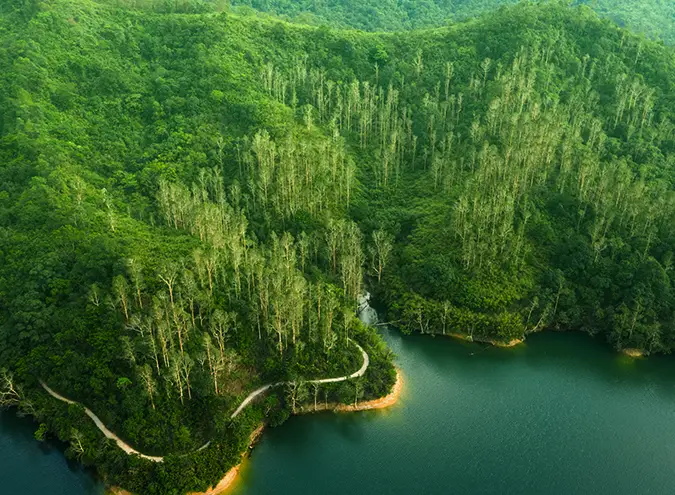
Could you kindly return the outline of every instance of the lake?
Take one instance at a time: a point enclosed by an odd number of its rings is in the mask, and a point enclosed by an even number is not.
[[[409,493],[440,494],[563,494],[582,493],[605,494],[675,494],[675,357],[663,357],[635,360],[615,354],[607,345],[581,334],[543,333],[529,337],[526,344],[507,350],[438,337],[404,336],[394,330],[382,330],[404,373],[404,391],[399,404],[388,410],[343,414],[325,413],[292,418],[281,427],[268,429],[245,464],[233,493],[237,495],[278,494]],[[41,445],[31,437],[36,425],[4,413],[0,418],[0,476],[3,493],[70,494],[102,494],[102,487],[86,472],[68,465],[59,449]]]
[[[65,444],[46,442],[39,442],[34,439],[33,435],[38,425],[28,418],[18,418],[13,411],[0,411],[0,494],[52,495],[101,495],[104,491],[103,484],[94,478],[91,472],[84,469],[76,462],[67,461],[63,453]]]
[[[609,347],[584,335],[547,333],[532,336],[526,344],[512,349],[502,349],[426,336],[406,337],[395,331],[385,331],[386,338],[397,355],[406,380],[401,402],[391,410],[295,417],[281,427],[266,431],[246,465],[235,493],[245,495],[278,493],[507,494],[599,494],[675,494],[675,361],[665,356],[636,361],[615,354]]]

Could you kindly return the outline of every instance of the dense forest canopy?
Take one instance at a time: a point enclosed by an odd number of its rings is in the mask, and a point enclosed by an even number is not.
[[[579,330],[600,335],[617,348],[670,353],[675,346],[674,244],[675,240],[675,53],[673,49],[629,32],[584,6],[519,4],[445,27],[405,33],[373,33],[294,24],[265,15],[243,15],[218,2],[182,0],[9,0],[0,5],[0,360],[2,401],[32,415],[71,445],[68,453],[96,466],[107,479],[139,493],[178,493],[206,488],[238,460],[251,430],[263,418],[275,424],[308,398],[348,402],[386,394],[394,380],[392,357],[375,330],[363,327],[354,317],[357,297],[367,289],[402,331],[460,335],[470,339],[506,343],[542,329]],[[281,379],[299,383],[320,376],[339,376],[360,366],[361,355],[351,340],[363,346],[372,360],[365,378],[319,388],[302,386],[279,390],[232,422],[227,418],[242,398],[257,385]],[[102,438],[80,408],[57,403],[39,387],[39,379],[95,411],[119,435],[143,452],[169,456],[160,465],[127,455]]]
[[[324,1],[306,0],[235,0],[231,3],[236,6],[249,6],[261,11],[279,15],[295,22],[311,24],[324,24],[344,28],[354,28],[372,31],[392,31],[438,27],[455,22],[459,22],[503,6],[513,5],[523,0],[360,0],[328,0]],[[654,38],[660,38],[669,43],[675,42],[675,3],[665,0],[567,0],[569,5],[587,5],[603,16],[610,18],[621,25]]]
[[[34,415],[71,444],[70,452],[85,462],[94,462],[108,479],[142,494],[205,489],[237,461],[250,431],[261,418],[278,423],[311,393],[314,400],[352,402],[385,394],[395,380],[390,353],[373,330],[363,328],[355,317],[357,297],[362,293],[364,235],[346,213],[358,184],[353,159],[347,154],[343,140],[295,119],[293,109],[281,104],[261,89],[259,70],[263,60],[277,59],[265,46],[277,25],[241,22],[224,16],[153,15],[85,2],[54,1],[5,10],[2,19],[2,191],[0,195],[0,276],[2,401]],[[56,404],[39,389],[39,380],[95,411],[109,428],[143,453],[170,457],[158,465],[127,456],[112,443],[102,443],[94,426],[77,408]],[[256,385],[290,379],[301,385],[279,390],[235,421],[227,420],[238,404]],[[302,384],[304,380],[347,375],[360,368],[363,356],[352,340],[367,350],[371,362],[363,379],[317,387]],[[195,449],[214,439],[206,450]]]

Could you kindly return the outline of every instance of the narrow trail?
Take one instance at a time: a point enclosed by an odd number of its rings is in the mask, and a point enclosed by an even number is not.
[[[96,414],[76,401],[70,400],[54,391],[44,381],[39,382],[48,394],[59,400],[68,404],[74,404],[82,406],[85,412],[93,421],[99,430],[109,439],[115,441],[119,448],[130,455],[137,455],[147,460],[154,462],[163,462],[164,456],[149,456],[138,451],[133,448],[108,429]],[[369,356],[361,346],[353,340],[349,339],[362,353],[363,363],[360,369],[350,375],[333,378],[310,380],[304,382],[317,384],[326,383],[333,383],[361,377],[364,375],[369,365]],[[232,419],[238,416],[250,403],[270,389],[280,386],[293,383],[292,381],[282,381],[265,385],[255,390],[248,395],[231,415]],[[199,451],[203,450],[209,446],[211,442],[209,441],[195,451]]]
[[[334,378],[319,379],[306,381],[306,383],[314,383],[318,384],[325,383],[331,383],[345,381],[353,378],[357,378],[363,376],[369,365],[369,356],[359,344],[350,339],[350,341],[361,351],[363,359],[363,363],[360,369],[350,375]],[[265,385],[259,388],[254,391],[246,397],[232,415],[231,418],[235,417],[252,401],[261,394],[272,388],[291,383],[287,381],[283,381]]]
[[[163,457],[150,456],[140,453],[134,449],[109,430],[97,416],[89,409],[83,406],[85,412],[94,422],[98,428],[107,438],[115,441],[120,448],[130,455],[135,454],[145,459],[155,462],[161,462]],[[81,405],[81,404],[66,398],[52,390],[41,380],[40,382],[43,388],[53,397],[69,404],[74,404]]]

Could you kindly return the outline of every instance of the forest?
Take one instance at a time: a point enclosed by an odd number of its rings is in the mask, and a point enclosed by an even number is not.
[[[66,442],[68,455],[96,468],[106,481],[139,494],[170,494],[207,489],[238,461],[258,423],[280,424],[301,402],[353,402],[385,395],[394,383],[393,356],[377,332],[356,319],[357,298],[368,290],[386,320],[407,333],[452,335],[505,345],[542,330],[585,331],[617,348],[669,354],[675,346],[674,248],[675,232],[675,54],[658,24],[636,28],[663,41],[632,33],[614,22],[628,2],[610,16],[568,2],[522,3],[475,16],[482,9],[457,9],[458,22],[404,33],[368,32],[293,22],[219,2],[192,0],[6,0],[0,7],[0,403],[37,419],[36,438],[52,435]],[[57,402],[41,389],[40,381],[93,410],[117,434],[143,453],[167,456],[163,464],[129,456],[104,439],[80,407]],[[264,383],[290,379],[301,386],[279,388],[232,420],[229,415],[249,392]],[[346,375],[361,366],[361,356],[353,340],[370,355],[370,366],[362,379],[313,387],[301,384],[315,378]],[[368,30],[429,26],[420,13],[415,23],[348,24]],[[354,9],[357,19],[376,18]]]
[[[233,0],[232,4],[243,14],[249,8],[270,13],[293,22],[315,25],[326,25],[343,28],[354,28],[369,31],[396,31],[438,27],[467,20],[501,7],[514,5],[524,0],[405,0],[401,1],[387,0],[336,0],[320,1],[298,0]],[[585,5],[622,26],[655,39],[660,39],[669,44],[675,43],[675,4],[666,0],[566,0],[567,5]]]

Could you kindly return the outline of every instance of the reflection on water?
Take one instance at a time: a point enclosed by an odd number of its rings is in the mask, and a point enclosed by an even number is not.
[[[51,442],[38,442],[32,437],[37,425],[27,418],[18,418],[13,411],[2,411],[0,415],[0,493],[5,494],[76,495],[102,495],[104,490],[101,482],[96,480],[92,474],[84,469],[77,463],[67,461],[63,453],[64,446]]]
[[[531,336],[525,344],[508,350],[439,337],[406,336],[383,327],[382,333],[396,354],[406,381],[400,402],[389,410],[342,414],[325,413],[291,418],[286,424],[266,431],[232,492],[239,495],[276,494],[477,494],[675,494],[675,359],[663,356],[634,361],[615,354],[609,347],[584,335],[547,333]],[[4,412],[0,416],[0,494],[21,493],[52,495],[102,495],[103,487],[89,473],[64,459],[62,446],[36,442],[32,437],[36,424]]]
[[[439,337],[404,336],[393,330],[381,330],[397,356],[405,377],[405,389],[401,402],[389,410],[346,414],[329,413],[293,418],[281,427],[268,430],[249,461],[242,480],[233,491],[239,495],[278,493],[308,494],[323,493],[538,494],[596,493],[600,494],[675,493],[675,360],[664,357],[627,361],[602,343],[580,334],[543,333],[531,337],[526,344],[512,349],[501,349]]]

